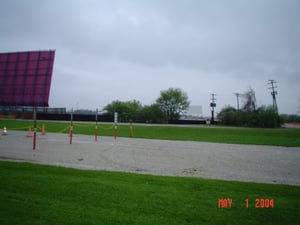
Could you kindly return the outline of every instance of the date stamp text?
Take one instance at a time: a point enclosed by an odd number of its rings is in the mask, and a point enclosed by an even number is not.
[[[266,208],[274,208],[275,206],[275,202],[273,198],[256,198],[252,200],[251,200],[248,198],[246,198],[244,203],[246,208],[255,208],[259,209]],[[234,202],[232,198],[218,198],[218,208],[222,208],[226,209],[227,208],[232,208],[234,204]]]

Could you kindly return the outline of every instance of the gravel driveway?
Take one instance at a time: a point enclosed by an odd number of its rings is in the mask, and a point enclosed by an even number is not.
[[[181,141],[170,141],[141,139],[119,138],[115,141],[112,137],[98,137],[98,142],[95,142],[93,136],[80,135],[74,135],[72,145],[69,144],[69,138],[67,134],[55,134],[37,135],[37,148],[34,152],[32,148],[32,138],[26,137],[27,132],[11,131],[7,136],[0,136],[0,159],[33,162],[52,165],[56,165],[86,169],[133,172],[138,173],[161,175],[198,177],[227,180],[250,181],[264,183],[270,183],[300,185],[300,148],[251,145],[221,144],[201,142]]]

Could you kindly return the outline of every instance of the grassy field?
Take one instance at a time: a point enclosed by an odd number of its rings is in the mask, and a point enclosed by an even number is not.
[[[115,172],[93,171],[88,171],[23,163],[0,162],[0,224],[21,224],[25,225],[44,224],[75,224],[135,225],[145,225],[162,224],[166,225],[225,224],[290,224],[299,224],[300,216],[300,186],[294,186],[235,182],[190,178],[168,177],[132,174]],[[255,203],[256,199],[274,199],[273,207],[265,208],[256,208]],[[219,198],[231,198],[233,203],[231,208],[219,208],[218,203]],[[247,209],[246,205],[246,197],[250,201]]]
[[[168,126],[133,125],[133,136],[136,138],[163,139],[168,140],[180,140],[199,141],[225,143],[244,144],[266,145],[281,146],[296,147],[300,147],[300,129],[270,129],[248,128],[220,127],[188,126]],[[22,130],[27,131],[29,127],[33,127],[33,121],[27,121],[5,120],[0,120],[0,126],[1,128],[5,126],[10,130]],[[70,123],[66,122],[46,122],[38,121],[38,127],[40,132],[43,123],[45,124],[47,132],[59,132],[68,133]],[[74,135],[79,134],[94,135],[95,123],[81,123],[75,122],[73,131]],[[99,136],[113,136],[113,124],[103,124],[99,123]],[[129,137],[129,125],[118,125],[118,136],[123,137]]]

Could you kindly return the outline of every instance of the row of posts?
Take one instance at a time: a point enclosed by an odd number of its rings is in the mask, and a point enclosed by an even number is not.
[[[36,148],[37,129],[36,114],[36,108],[34,108],[33,111],[34,128],[33,137],[33,150],[37,149]],[[70,115],[70,122],[69,139],[69,143],[72,144],[73,134],[73,108]],[[114,138],[116,141],[117,137],[117,130],[118,118],[118,114],[116,111],[114,114]],[[97,143],[98,139],[98,108],[96,111],[95,120],[96,124],[95,129],[95,140]],[[133,132],[132,123],[130,123],[130,127],[129,129],[131,139],[133,136]],[[44,124],[42,130],[46,130],[45,129]],[[44,133],[46,131],[42,132]]]

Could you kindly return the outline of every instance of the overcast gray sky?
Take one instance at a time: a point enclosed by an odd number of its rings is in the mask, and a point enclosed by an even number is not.
[[[162,0],[30,0],[0,0],[0,52],[56,49],[56,54],[49,101],[50,107],[85,108],[92,109],[101,108],[114,100],[126,101],[136,99],[145,104],[151,104],[159,97],[160,91],[173,87],[179,87],[187,93],[192,105],[202,105],[204,116],[210,116],[210,93],[217,93],[217,111],[227,104],[236,107],[235,92],[245,93],[250,86],[255,92],[258,105],[272,105],[272,99],[267,83],[270,78],[278,82],[278,105],[280,113],[296,114],[300,105],[300,0],[294,0]]]

